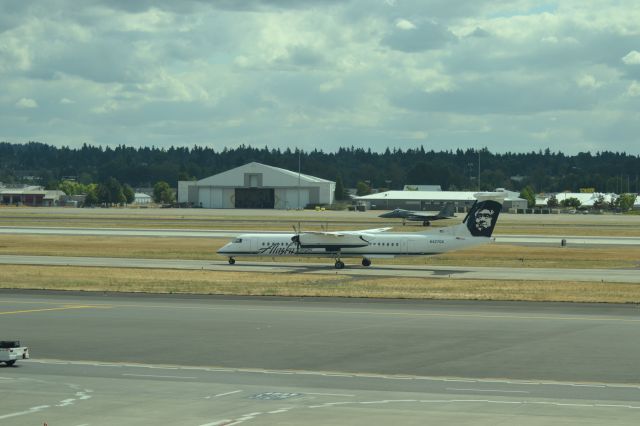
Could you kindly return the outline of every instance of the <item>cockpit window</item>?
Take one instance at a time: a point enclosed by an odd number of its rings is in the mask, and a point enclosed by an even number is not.
[[[237,238],[232,242],[237,243],[242,243],[242,239],[241,238]]]

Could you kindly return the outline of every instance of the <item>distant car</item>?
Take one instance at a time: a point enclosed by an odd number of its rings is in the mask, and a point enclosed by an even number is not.
[[[29,351],[28,347],[23,347],[20,345],[20,341],[14,340],[10,340],[8,341],[0,341],[0,362],[4,362],[8,366],[12,366],[17,360],[22,359],[29,359]]]

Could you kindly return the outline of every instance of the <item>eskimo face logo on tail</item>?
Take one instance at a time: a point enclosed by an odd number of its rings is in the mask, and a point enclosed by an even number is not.
[[[481,236],[490,237],[496,224],[497,219],[502,207],[500,203],[490,200],[475,203],[467,218],[467,227],[473,236]]]

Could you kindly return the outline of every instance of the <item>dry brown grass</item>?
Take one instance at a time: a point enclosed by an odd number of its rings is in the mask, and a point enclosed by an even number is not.
[[[68,209],[0,208],[0,226],[84,227],[93,228],[119,228],[192,229],[272,230],[285,231],[291,230],[291,225],[301,222],[303,229],[319,230],[321,226],[327,226],[332,230],[348,230],[387,226],[393,226],[396,232],[414,232],[426,230],[421,225],[408,222],[408,226],[402,226],[401,221],[378,218],[379,211],[371,211],[364,213],[346,212],[274,211],[266,210],[258,212],[227,211],[200,209]],[[599,236],[640,236],[640,217],[629,215],[515,215],[505,214],[500,217],[495,232],[502,235],[524,234],[533,235]],[[460,213],[457,218],[434,222],[434,228],[459,223],[464,216]]]
[[[224,257],[216,255],[216,250],[228,241],[228,239],[188,238],[169,238],[78,236],[3,235],[0,241],[0,254],[110,257],[180,259],[207,259],[224,260]],[[640,265],[640,247],[560,247],[489,244],[483,246],[436,256],[388,259],[374,259],[375,264],[400,264],[456,266],[493,266],[567,268],[610,268],[619,267],[632,268]],[[286,258],[287,260],[309,262],[331,262],[327,259],[299,258]],[[261,261],[269,262],[272,258],[260,258]]]
[[[382,278],[368,277],[355,280],[345,275],[261,274],[236,272],[93,268],[43,266],[24,266],[2,265],[0,269],[0,288],[96,291],[241,295],[282,296],[314,296],[380,298],[483,300],[559,301],[580,302],[640,303],[640,285],[615,283],[467,280],[440,278]]]
[[[355,278],[344,274],[324,275],[162,270],[0,265],[0,287],[67,290],[250,295],[363,297],[398,298],[510,300],[594,302],[640,302],[640,285],[616,283],[602,283],[527,281],[457,280],[446,278]],[[1,235],[0,240],[0,254],[182,259],[222,259],[215,251],[229,240],[224,238],[169,238],[17,235]],[[640,247],[555,247],[494,244],[431,257],[401,258],[390,260],[374,259],[375,264],[397,263],[420,265],[434,265],[572,268],[637,268],[640,261]],[[0,225],[29,226],[117,227],[148,228],[255,229],[290,230],[292,219],[267,215],[259,222],[256,216],[244,218],[236,216],[179,217],[151,211],[135,216],[124,211],[115,215],[95,215],[90,211],[70,214],[64,210],[44,213],[14,209],[0,209]],[[628,220],[617,221],[615,217],[593,218],[540,217],[540,224],[530,218],[505,217],[499,224],[496,232],[502,234],[625,236],[640,236],[640,228]],[[359,229],[389,225],[389,221],[355,215],[352,220],[344,216],[322,221],[307,217],[302,229],[319,229],[320,224],[329,224],[330,229]],[[398,226],[394,231],[423,231],[423,226]],[[286,258],[306,262],[332,262],[327,259]],[[457,223],[460,219],[436,224],[443,225]],[[271,258],[259,258],[267,263]]]
[[[177,259],[208,259],[215,258],[217,249],[229,240],[227,239],[187,238],[126,237],[98,236],[61,236],[27,235],[3,235],[0,239],[0,254],[27,255],[76,256]]]

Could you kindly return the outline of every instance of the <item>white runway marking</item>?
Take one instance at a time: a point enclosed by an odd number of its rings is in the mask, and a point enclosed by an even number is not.
[[[137,374],[122,373],[123,376],[142,377],[162,378],[183,379],[197,379],[197,377],[181,376],[157,375]]]
[[[505,390],[487,389],[486,389],[460,388],[446,388],[446,390],[456,391],[475,392],[484,392],[505,393],[521,393],[527,394],[531,393],[527,391]]]
[[[439,377],[428,376],[400,376],[408,380],[418,380],[439,382],[486,383],[500,383],[527,386],[574,386],[588,388],[609,388],[640,389],[640,384],[634,383],[607,383],[593,382],[577,383],[546,380],[535,381],[527,380],[512,380],[485,378]],[[296,371],[285,371],[239,368],[226,368],[198,366],[184,367],[185,370],[203,371],[215,373],[220,372],[227,373],[272,374],[305,375],[344,378],[365,378],[383,380],[395,379],[399,376],[392,375],[356,373],[344,373],[302,370]],[[21,362],[60,365],[85,365],[120,368],[124,367],[154,369],[183,369],[183,366],[157,365],[149,364],[111,363],[88,361],[71,361],[41,358],[24,360]],[[178,376],[167,376],[171,378],[187,378],[194,379],[194,377]],[[140,375],[148,377],[153,375]]]
[[[218,397],[225,396],[237,393],[242,392],[242,390],[234,390],[236,391],[232,391],[224,393],[214,395],[214,397]]]
[[[305,392],[305,395],[310,395],[329,396],[338,396],[351,397],[355,397],[355,395],[349,394],[343,394],[325,393],[321,393]]]

